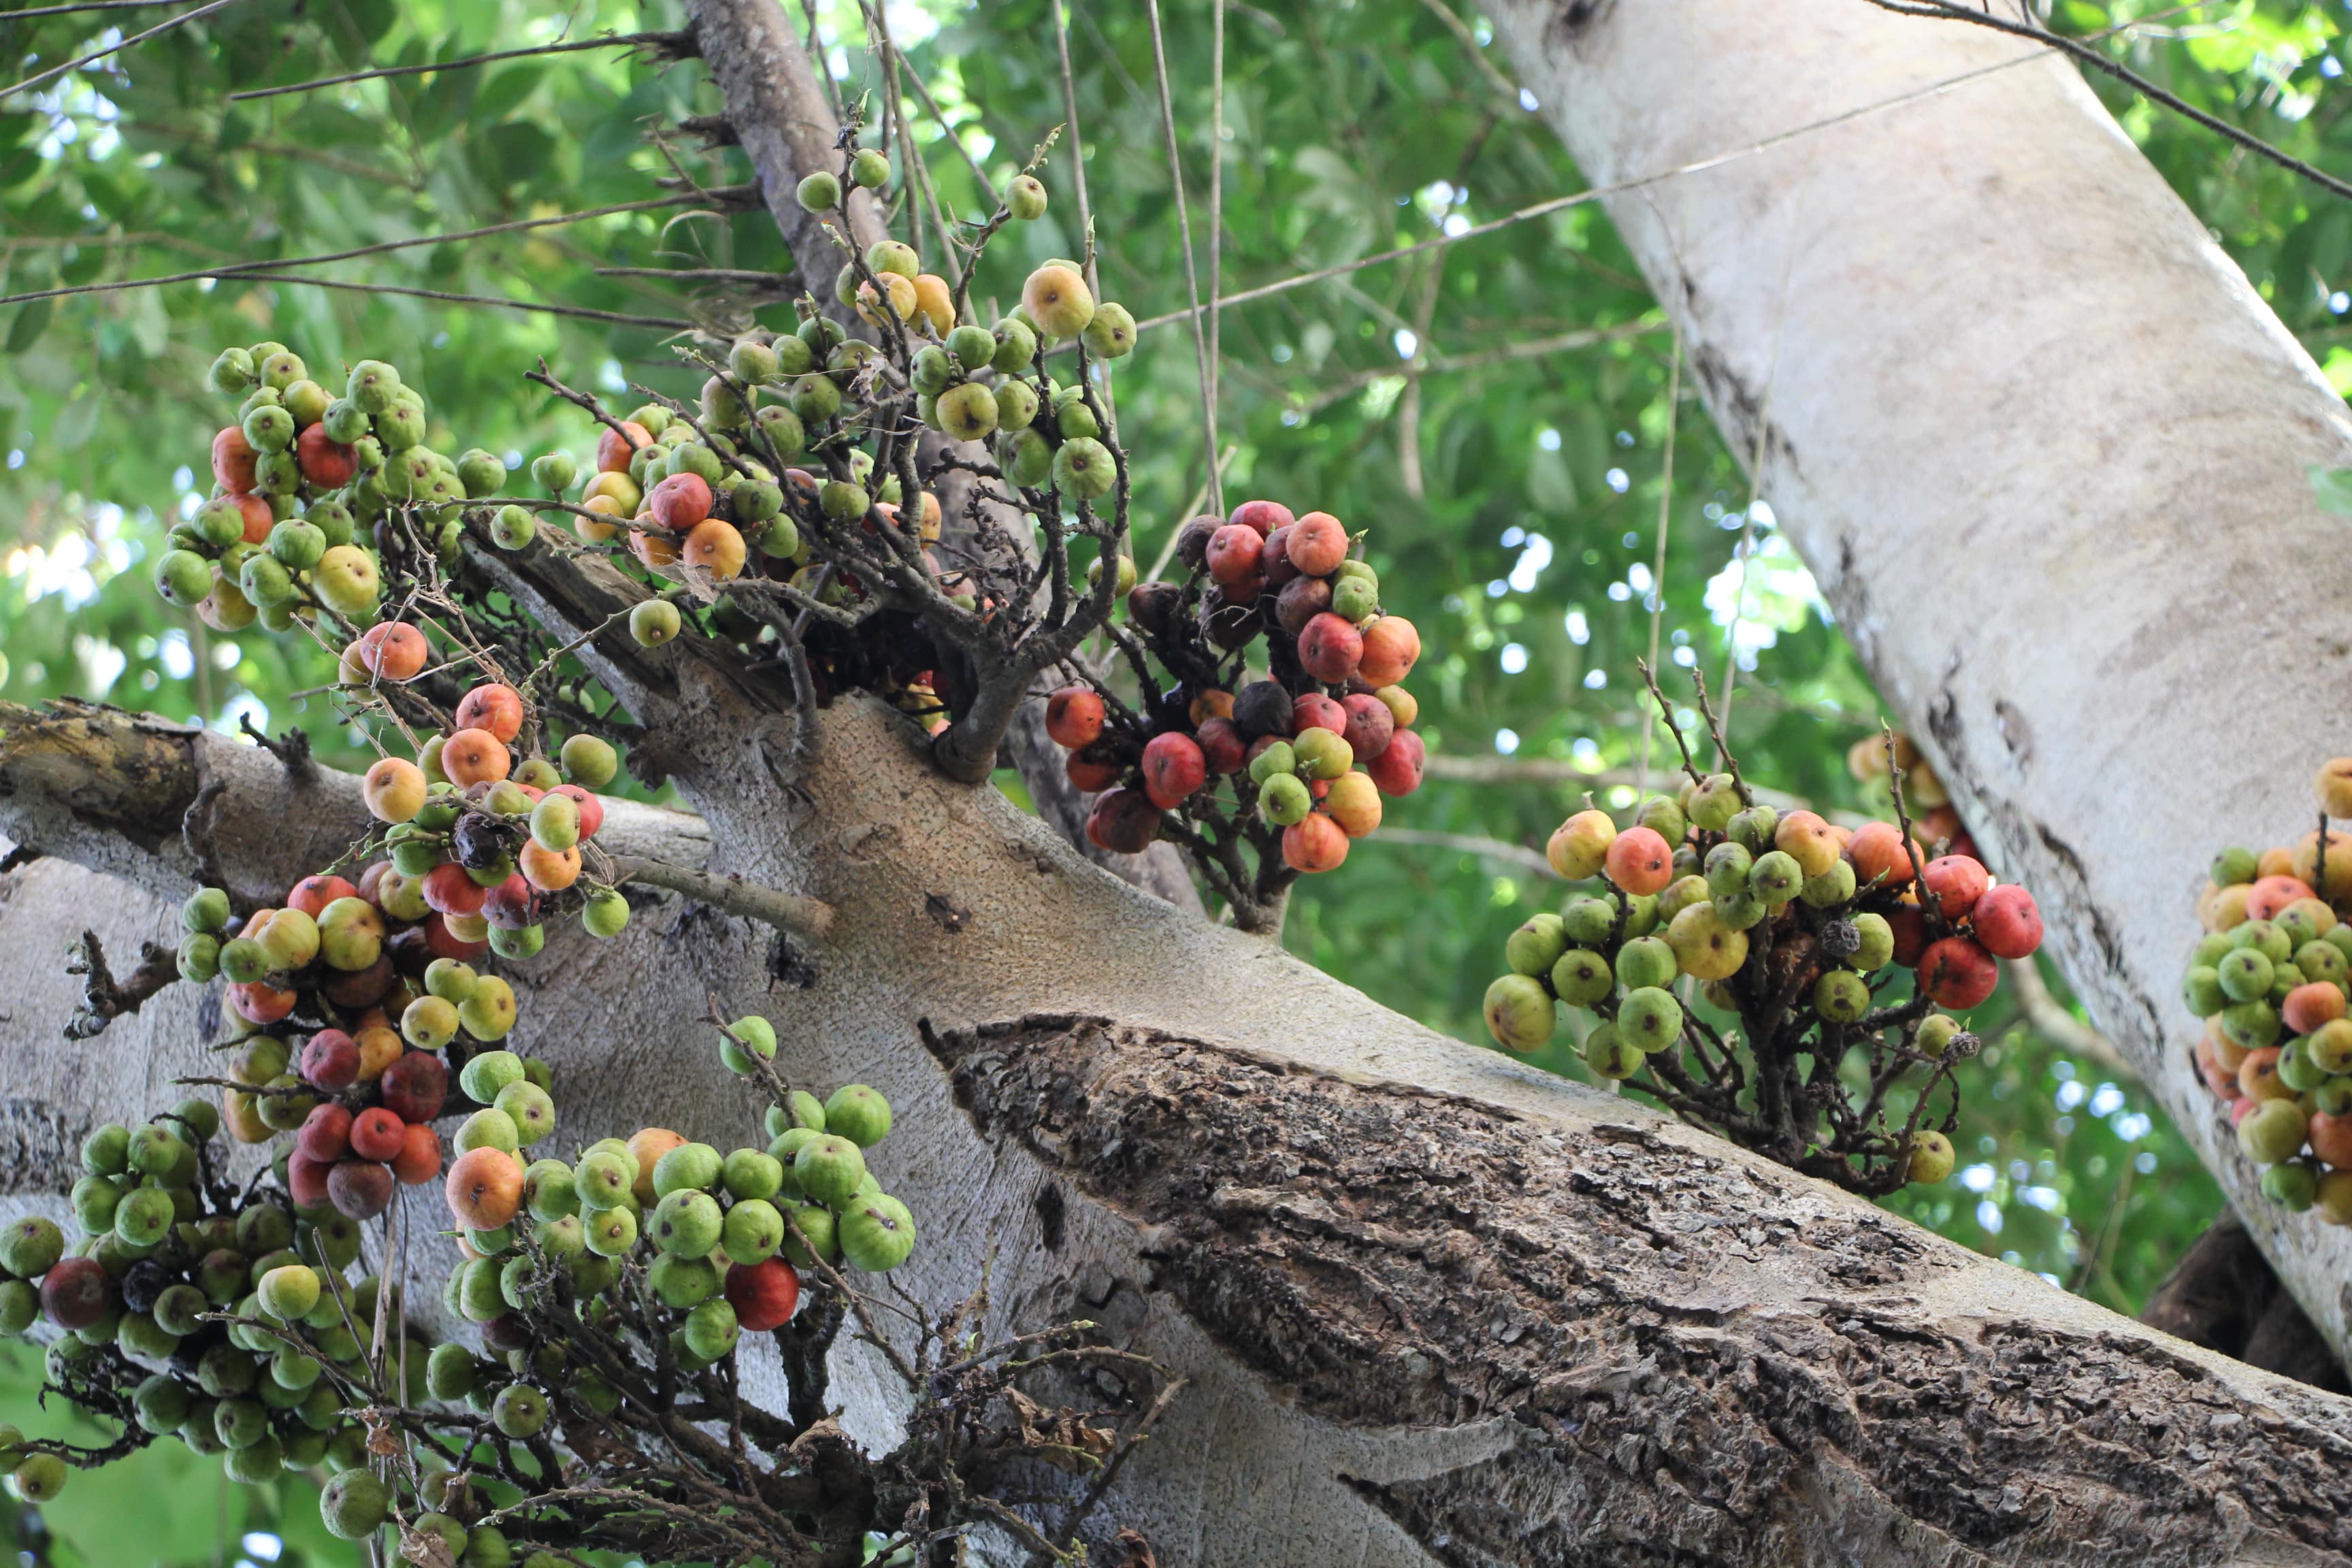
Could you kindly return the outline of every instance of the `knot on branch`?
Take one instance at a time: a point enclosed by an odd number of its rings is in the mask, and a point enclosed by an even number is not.
[[[96,931],[86,930],[70,950],[68,973],[85,977],[85,997],[64,1027],[65,1038],[83,1041],[102,1033],[115,1017],[137,1011],[143,1002],[179,977],[175,952],[151,941],[143,943],[140,964],[125,981],[115,980]]]

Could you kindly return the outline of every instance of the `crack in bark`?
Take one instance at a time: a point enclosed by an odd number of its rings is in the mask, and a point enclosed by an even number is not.
[[[1355,1427],[1447,1426],[1503,1415],[1517,1425],[1508,1452],[1423,1479],[1351,1484],[1444,1563],[1459,1564],[2039,1561],[2176,1564],[2352,1560],[2352,1521],[2337,1508],[2338,1475],[2352,1459],[2352,1415],[2341,1401],[2211,1362],[2164,1339],[2015,1314],[1942,1315],[1933,1303],[1948,1280],[1985,1262],[1776,1169],[1711,1154],[1664,1131],[1538,1121],[1391,1083],[1310,1072],[1239,1049],[1094,1018],[1035,1016],[925,1040],[951,1070],[957,1100],[985,1137],[1024,1146],[1083,1197],[1124,1217],[1147,1237],[1158,1291],[1312,1416]]]

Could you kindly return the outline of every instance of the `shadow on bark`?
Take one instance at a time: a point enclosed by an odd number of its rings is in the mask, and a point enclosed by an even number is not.
[[[2253,1365],[2333,1393],[2352,1393],[2352,1378],[2279,1279],[2234,1212],[2225,1208],[2150,1295],[2138,1319],[2145,1324]]]

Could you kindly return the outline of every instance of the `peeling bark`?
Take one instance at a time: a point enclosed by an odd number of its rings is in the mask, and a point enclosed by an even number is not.
[[[2341,743],[2273,694],[2277,668],[2324,689],[2352,671],[2352,641],[2335,630],[2348,585],[2340,521],[2319,511],[2305,469],[2352,464],[2352,426],[2344,401],[2065,61],[1987,30],[1807,0],[1661,0],[1637,6],[1498,0],[1487,8],[1520,79],[1596,186],[1719,161],[1609,200],[1609,211],[1679,329],[1712,413],[1736,453],[1763,453],[1761,488],[1901,727],[1918,740],[1997,871],[2034,889],[2073,989],[2219,1178],[2266,1258],[2341,1358],[2352,1342],[2352,1234],[2269,1203],[2189,1058],[2196,1028],[2176,995],[2205,866],[2222,843],[2284,841],[2309,828],[2312,773]]]

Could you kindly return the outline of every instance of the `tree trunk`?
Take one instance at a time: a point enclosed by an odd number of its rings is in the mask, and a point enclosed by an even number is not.
[[[2344,743],[2313,710],[2277,700],[2281,670],[2305,691],[2330,690],[2352,659],[2341,636],[2344,523],[2314,504],[2305,467],[2352,463],[2352,419],[2312,362],[2065,62],[1988,30],[1808,0],[1664,0],[1639,6],[1500,0],[1488,8],[1522,79],[1596,186],[1722,161],[1610,199],[1608,208],[1675,321],[1714,416],[1737,452],[1764,452],[1762,489],[1900,724],[1920,742],[1999,872],[2035,889],[2074,989],[2223,1184],[2267,1258],[2340,1357],[2352,1342],[2352,1235],[2268,1202],[2189,1057],[2198,1028],[2177,997],[2205,864],[2224,843],[2289,841],[2313,824],[2310,778]]]
[[[931,1304],[968,1291],[987,1266],[1000,1328],[1084,1316],[1169,1364],[1189,1387],[1112,1494],[1102,1529],[1139,1528],[1165,1564],[1916,1563],[2285,1564],[2352,1562],[2336,1478],[2352,1438],[2352,1405],[2164,1337],[1643,1109],[1432,1034],[1261,942],[1181,912],[1104,873],[995,793],[941,777],[912,724],[874,701],[843,699],[803,737],[776,689],[720,668],[688,638],[646,655],[586,647],[708,829],[649,815],[642,830],[705,862],[715,903],[763,909],[757,889],[825,906],[789,934],[684,898],[649,901],[610,943],[566,931],[510,973],[521,994],[517,1044],[551,1059],[564,1146],[651,1122],[714,1141],[757,1136],[755,1098],[715,1062],[707,1001],[775,1020],[786,1074],[818,1088],[859,1079],[891,1096],[900,1126],[873,1162],[924,1228],[902,1282]],[[288,884],[358,826],[347,780],[298,784],[215,738],[130,736],[83,748],[84,771],[58,766],[16,724],[0,746],[0,831],[111,874],[39,860],[0,878],[0,958],[17,1199],[64,1184],[60,1156],[88,1123],[172,1097],[164,1080],[194,1065],[217,1004],[181,985],[79,1046],[56,1034],[72,997],[49,972],[60,940],[92,922],[111,945],[167,934],[193,859],[179,826],[203,790],[215,872],[257,893]],[[543,624],[593,626],[619,590],[532,552],[486,562]],[[834,1384],[856,1433],[887,1436],[894,1387],[852,1346]],[[776,1395],[773,1348],[747,1348],[754,1387]],[[134,739],[140,778],[118,778],[115,758]],[[405,1198],[429,1230],[436,1196]]]

